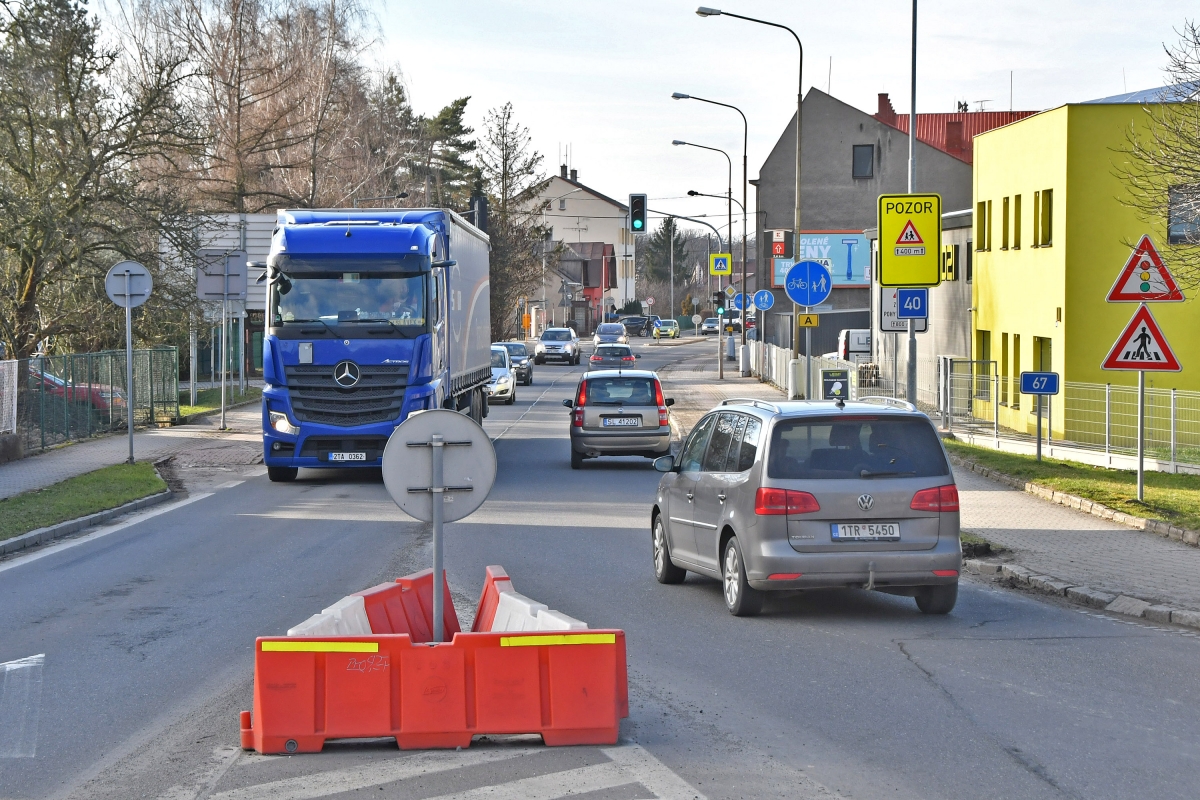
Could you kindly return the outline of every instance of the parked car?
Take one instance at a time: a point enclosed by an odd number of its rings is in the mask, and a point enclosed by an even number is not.
[[[719,334],[720,330],[720,322],[717,317],[705,318],[701,325],[700,330],[701,335]]]
[[[34,365],[41,360],[31,359],[29,367],[28,380],[31,391],[39,392],[47,396],[65,398],[71,403],[85,407],[97,422],[111,418],[116,422],[124,422],[125,397],[122,390],[113,385],[72,382],[51,373],[45,372]]]
[[[580,359],[579,340],[574,330],[570,328],[546,328],[535,346],[534,357],[534,362],[539,365],[551,360],[564,362],[568,364],[578,364]]]
[[[946,614],[955,606],[961,560],[958,493],[946,454],[930,419],[907,403],[889,399],[885,402],[768,402],[730,399],[701,418],[675,456],[665,456],[654,463],[663,472],[651,516],[655,575],[661,583],[679,583],[689,570],[721,580],[726,608],[737,617],[758,613],[768,591],[837,587],[862,588],[913,597],[922,613]]]
[[[572,447],[571,464],[573,469],[581,468],[584,460],[601,456],[639,456],[655,458],[669,452],[671,437],[668,407],[674,404],[673,398],[664,398],[660,380],[654,371],[636,370],[602,370],[586,374],[578,384],[574,400],[566,399],[562,403],[571,410],[570,438]]]
[[[646,319],[646,323],[643,327],[640,333],[640,337],[650,337],[655,327],[655,323],[661,322],[660,316],[656,315],[648,315]]]
[[[486,388],[489,403],[496,401],[509,405],[514,404],[516,399],[516,378],[509,353],[505,346],[494,343],[491,347],[491,378]]]
[[[664,320],[660,322],[659,326],[656,330],[656,336],[659,338],[679,338],[680,334],[680,328],[677,320]]]
[[[630,346],[625,344],[605,344],[597,347],[589,359],[588,370],[613,368],[618,369],[635,367],[635,361],[641,356],[634,354]]]
[[[526,346],[523,342],[503,342],[494,344],[505,347],[509,354],[517,380],[523,385],[533,385],[533,363]]]
[[[619,343],[624,344],[628,342],[626,331],[623,325],[619,323],[603,323],[596,327],[593,337],[593,345],[596,346],[607,343]]]
[[[644,316],[628,316],[618,320],[625,328],[627,336],[640,336],[648,323],[648,319]]]

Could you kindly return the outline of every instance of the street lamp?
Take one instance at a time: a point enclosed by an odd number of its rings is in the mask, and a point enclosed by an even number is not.
[[[794,231],[798,247],[801,233],[801,158],[802,112],[803,44],[794,30],[784,25],[702,6],[696,9],[696,14],[701,17],[726,16],[782,29],[790,33],[798,45],[800,57],[799,61],[797,103],[795,191]],[[799,344],[798,333],[793,330],[793,358],[798,359]],[[798,320],[798,310],[793,303],[793,318]]]
[[[687,142],[679,140],[673,140],[672,144],[676,146],[690,146],[720,153],[726,157],[729,168],[729,178],[727,204],[728,227],[730,238],[732,238],[732,167],[732,162],[727,152],[718,148],[710,147]]]
[[[729,104],[683,93],[677,92],[672,94],[672,99],[691,99],[731,109],[735,111],[742,117],[744,130],[743,145],[743,233],[742,256],[742,290],[744,294],[747,287],[747,260],[746,255],[747,221],[745,209],[747,199],[748,175],[747,159],[748,153],[748,123],[744,113],[737,107]],[[746,304],[744,301],[741,313],[741,352],[740,356],[741,374],[745,376],[749,375],[749,367],[748,348],[746,344]],[[733,238],[731,229],[729,238]]]

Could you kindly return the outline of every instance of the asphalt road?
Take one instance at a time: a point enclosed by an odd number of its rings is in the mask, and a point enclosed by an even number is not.
[[[400,753],[391,742],[334,743],[318,756],[262,757],[237,750],[237,711],[250,707],[253,637],[280,633],[349,592],[426,567],[431,558],[425,526],[402,519],[376,475],[304,473],[294,485],[275,485],[258,476],[60,547],[0,563],[0,663],[44,653],[40,692],[6,689],[0,700],[0,797],[169,798],[379,797],[585,797],[1126,798],[1195,798],[1200,791],[1200,637],[1182,630],[1130,622],[965,579],[956,610],[944,619],[921,616],[910,599],[857,591],[833,591],[772,599],[761,618],[733,619],[723,608],[717,581],[691,577],[681,586],[660,586],[652,577],[647,514],[658,476],[643,459],[600,460],[571,471],[563,399],[570,396],[581,368],[543,366],[514,406],[493,408],[487,424],[500,460],[499,478],[480,512],[447,528],[446,563],[460,616],[470,617],[486,564],[503,564],[520,592],[598,627],[622,627],[629,641],[631,713],[617,748],[547,748],[525,738],[489,739],[459,753]],[[639,347],[645,369],[695,354],[693,347]],[[35,755],[12,758],[15,725],[37,723]]]

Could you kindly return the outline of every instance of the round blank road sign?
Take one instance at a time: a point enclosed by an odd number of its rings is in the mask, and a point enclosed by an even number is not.
[[[413,492],[408,490],[429,488],[432,482],[432,448],[427,446],[408,446],[412,443],[428,444],[436,433],[447,443],[443,448],[443,487],[471,487],[471,491],[448,491],[444,492],[443,521],[453,522],[466,517],[478,509],[487,498],[496,476],[497,462],[493,446],[483,428],[470,418],[454,411],[439,409],[414,413],[393,431],[385,448],[382,461],[382,475],[387,491],[400,509],[415,519],[428,522],[432,521],[433,494],[427,491]],[[452,442],[469,442],[469,445],[448,444]]]
[[[703,318],[700,314],[696,314],[691,317],[691,321],[695,324],[700,324]]]
[[[106,292],[110,300],[120,307],[125,308],[127,304],[130,308],[137,307],[146,302],[152,292],[153,282],[151,275],[145,266],[135,261],[122,261],[111,267],[106,276],[105,283]],[[126,299],[126,273],[129,277],[129,297]]]

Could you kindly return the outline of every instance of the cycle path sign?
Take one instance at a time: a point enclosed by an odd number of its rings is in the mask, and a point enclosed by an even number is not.
[[[785,282],[785,292],[790,300],[798,306],[809,308],[820,305],[829,297],[832,289],[832,278],[828,269],[819,262],[808,260],[798,262],[789,269]]]
[[[1147,305],[1141,304],[1101,365],[1103,370],[1160,371],[1182,371],[1181,366]]]

